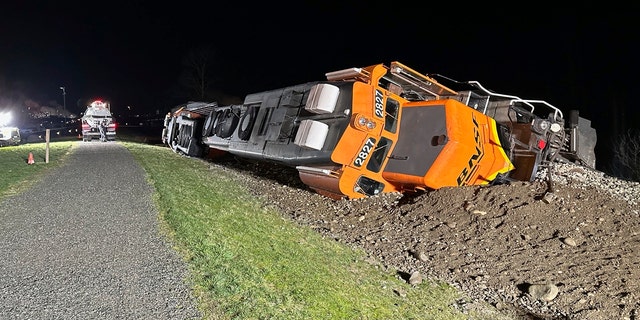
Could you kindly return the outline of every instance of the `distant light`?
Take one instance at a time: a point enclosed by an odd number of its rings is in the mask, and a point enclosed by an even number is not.
[[[4,113],[0,113],[0,126],[5,126],[9,124],[11,122],[12,118],[12,114],[9,112],[2,112]]]
[[[103,107],[104,105],[104,103],[100,100],[97,100],[93,101],[90,105],[93,107]]]

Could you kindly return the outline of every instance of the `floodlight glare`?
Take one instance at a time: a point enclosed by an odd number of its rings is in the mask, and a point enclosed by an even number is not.
[[[4,112],[0,113],[0,126],[5,126],[9,124],[12,118],[12,114],[9,112]]]

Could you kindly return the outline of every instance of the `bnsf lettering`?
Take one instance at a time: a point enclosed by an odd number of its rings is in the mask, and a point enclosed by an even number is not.
[[[472,121],[474,125],[475,152],[470,158],[467,164],[467,167],[464,168],[458,177],[457,180],[458,185],[462,185],[467,183],[473,174],[478,169],[478,165],[480,161],[484,155],[483,142],[480,133],[479,125],[474,115],[472,115]]]
[[[367,140],[361,149],[361,150],[354,161],[354,166],[359,167],[361,167],[370,154],[374,148],[376,140],[372,138],[368,138]]]
[[[377,90],[376,90],[375,94],[375,98],[374,113],[378,118],[383,118],[383,115],[384,97],[381,91]]]

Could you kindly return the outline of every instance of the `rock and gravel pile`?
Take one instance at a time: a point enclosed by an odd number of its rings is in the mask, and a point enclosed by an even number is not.
[[[632,206],[638,206],[640,199],[640,182],[628,181],[612,177],[607,175],[603,172],[572,164],[566,163],[557,163],[552,168],[552,180],[554,184],[560,184],[582,189],[594,188],[610,194],[614,197],[627,201]],[[543,169],[537,174],[537,181],[543,181],[547,180],[548,174],[547,170]]]
[[[618,180],[600,172],[569,164],[556,164],[552,169],[552,189],[544,178],[548,174],[544,169],[533,182],[516,182],[502,185],[447,188],[415,194],[400,194],[392,193],[356,200],[332,200],[314,193],[298,180],[296,170],[270,165],[231,161],[214,167],[230,172],[269,207],[273,207],[301,225],[310,227],[327,237],[367,252],[369,262],[387,270],[393,270],[405,281],[417,284],[422,279],[445,281],[458,288],[470,298],[457,302],[456,307],[466,310],[480,308],[478,302],[487,302],[516,319],[638,319],[640,312],[640,263],[636,253],[640,251],[640,222],[637,203],[640,198],[640,183]]]

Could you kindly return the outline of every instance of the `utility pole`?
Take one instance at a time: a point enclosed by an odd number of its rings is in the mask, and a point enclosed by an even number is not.
[[[66,111],[66,91],[64,86],[60,87],[61,91],[62,89],[63,103],[63,111]]]

